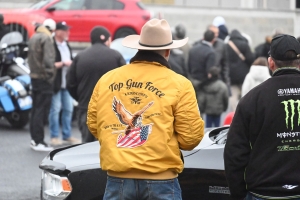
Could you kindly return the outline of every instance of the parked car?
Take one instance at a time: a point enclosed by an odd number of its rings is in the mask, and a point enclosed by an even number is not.
[[[50,199],[83,200],[99,200],[103,199],[106,184],[107,172],[100,170],[99,151],[99,141],[91,143],[76,145],[54,150],[48,156],[44,158],[39,167],[42,169],[41,188],[41,200]],[[197,200],[201,199],[210,200],[225,200],[229,199],[229,191],[225,177],[223,155],[225,145],[227,137],[228,127],[222,127],[214,129],[207,129],[203,139],[199,145],[193,151],[183,151],[184,161],[184,171],[178,176],[182,191],[182,196],[184,200]]]
[[[22,33],[24,38],[29,38],[33,35],[36,24],[40,24],[47,18],[51,18],[57,22],[60,21],[65,21],[71,28],[71,32],[69,41],[86,42],[90,42],[90,32],[92,28],[98,25],[104,26],[111,32],[113,39],[117,38],[124,37],[130,34],[139,34],[142,26],[151,18],[151,14],[143,5],[139,0],[62,0],[42,0],[33,5],[29,8],[25,9],[2,9],[0,11],[4,16],[4,23],[9,27],[11,31],[18,31]]]

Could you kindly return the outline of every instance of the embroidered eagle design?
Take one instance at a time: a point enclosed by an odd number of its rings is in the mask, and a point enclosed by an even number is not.
[[[130,131],[137,127],[141,127],[142,125],[142,114],[154,104],[154,102],[153,101],[149,103],[140,110],[136,112],[133,114],[128,111],[121,102],[114,97],[112,106],[113,110],[121,123],[124,125],[128,125],[127,126],[125,130],[125,134],[127,135],[131,132]]]

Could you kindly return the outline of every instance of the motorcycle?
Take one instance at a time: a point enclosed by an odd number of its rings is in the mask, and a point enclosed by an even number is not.
[[[28,123],[30,111],[32,107],[31,88],[31,80],[29,75],[30,71],[28,67],[26,67],[24,59],[27,57],[28,47],[23,41],[22,35],[18,32],[10,32],[3,37],[0,42],[0,117],[5,117],[12,127],[17,128],[22,128]]]

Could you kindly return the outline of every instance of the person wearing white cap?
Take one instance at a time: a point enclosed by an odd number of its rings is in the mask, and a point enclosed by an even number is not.
[[[50,144],[53,146],[57,146],[63,144],[78,144],[82,142],[80,140],[72,136],[72,130],[71,123],[72,125],[73,103],[73,99],[70,95],[66,87],[66,74],[70,67],[73,59],[72,54],[72,50],[68,42],[68,38],[70,33],[69,27],[66,22],[62,21],[57,23],[54,38],[54,46],[56,53],[55,65],[56,69],[56,75],[54,79],[53,89],[54,93],[52,97],[52,101],[49,114],[49,123],[50,135],[51,139]],[[62,140],[59,138],[60,132],[60,125],[61,123]]]
[[[30,69],[30,73],[32,88],[32,95],[33,103],[31,112],[30,127],[31,138],[32,138],[30,145],[33,150],[40,151],[50,151],[54,149],[44,142],[44,122],[45,117],[48,113],[50,108],[53,91],[53,82],[55,74],[55,53],[52,36],[52,31],[56,28],[50,20],[45,20],[45,25],[37,26],[36,32],[30,39],[28,45],[29,49],[28,58],[28,62]]]
[[[172,40],[171,28],[166,20],[152,19],[142,27],[141,35],[129,35],[123,39],[122,44],[127,47],[140,50],[131,60],[129,64],[110,71],[101,77],[95,87],[89,103],[87,117],[87,125],[92,134],[99,140],[101,168],[106,171],[108,175],[106,189],[103,199],[108,200],[118,199],[122,195],[122,199],[141,200],[151,199],[182,200],[181,190],[177,177],[182,171],[184,166],[180,150],[191,150],[197,146],[204,136],[204,124],[199,112],[195,93],[191,81],[171,70],[168,61],[171,49],[181,47],[187,43],[188,38],[180,40]]]
[[[47,18],[49,19],[44,20],[43,25],[44,26],[50,31],[53,32],[56,30],[56,23],[53,19]]]

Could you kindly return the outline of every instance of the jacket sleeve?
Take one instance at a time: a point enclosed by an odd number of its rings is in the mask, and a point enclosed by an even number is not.
[[[229,68],[228,56],[227,54],[226,47],[224,44],[224,48],[222,50],[221,68],[221,74],[222,80],[226,83],[227,87],[230,86]]]
[[[250,45],[246,45],[245,47],[245,51],[244,55],[245,57],[245,61],[249,67],[249,69],[251,65],[252,65],[254,61],[254,55],[251,50],[249,46]]]
[[[77,101],[78,101],[78,97],[77,92],[78,82],[76,74],[76,69],[77,59],[78,59],[76,56],[72,63],[66,75],[66,85],[67,89],[72,97]]]
[[[42,39],[44,40],[43,43],[43,59],[42,63],[43,67],[45,70],[47,78],[47,80],[49,80],[53,81],[55,74],[55,65],[54,67],[55,59],[55,52],[53,44],[52,38],[48,36],[44,36],[46,37]]]
[[[206,67],[206,72],[208,72],[211,67],[215,66],[216,62],[216,56],[215,52],[211,52],[210,55],[209,53],[206,61],[206,64],[205,69]]]
[[[224,155],[225,173],[227,181],[230,191],[232,199],[242,199],[246,196],[247,192],[246,185],[244,178],[244,174],[249,160],[251,149],[249,138],[247,121],[249,121],[246,116],[246,112],[243,109],[241,105],[241,100],[237,108],[227,136],[227,142],[225,146]]]
[[[224,85],[223,96],[223,100],[224,112],[227,110],[229,102],[229,94],[228,89],[226,85]]]
[[[183,86],[178,102],[174,109],[174,129],[176,134],[180,149],[185,150],[191,150],[197,146],[203,138],[204,134],[204,123],[201,118],[196,99],[195,92],[192,85],[190,81],[186,81]]]
[[[96,138],[98,138],[97,131],[97,107],[99,94],[100,80],[99,80],[94,88],[88,107],[87,116],[87,124],[88,128],[90,131],[95,137]]]

